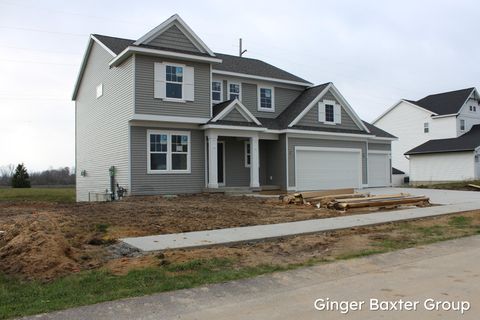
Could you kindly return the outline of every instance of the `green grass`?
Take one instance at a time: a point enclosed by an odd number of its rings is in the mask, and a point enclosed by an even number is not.
[[[34,187],[32,188],[0,188],[0,201],[36,201],[59,202],[75,202],[75,188],[73,187],[48,188],[42,187],[36,188]]]
[[[49,283],[31,282],[25,282],[0,275],[0,319],[18,316],[29,315],[72,307],[129,297],[138,296],[159,292],[189,288],[210,283],[215,283],[251,277],[267,273],[289,269],[289,267],[283,267],[272,265],[262,265],[255,267],[235,268],[233,261],[225,259],[212,259],[210,260],[195,260],[180,264],[175,264],[159,267],[134,270],[123,276],[117,276],[104,271],[96,271],[84,272],[59,279]]]

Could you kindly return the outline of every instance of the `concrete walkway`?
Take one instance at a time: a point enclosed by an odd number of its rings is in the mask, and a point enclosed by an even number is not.
[[[148,296],[108,302],[30,317],[26,319],[124,320],[131,319],[191,319],[201,320],[282,319],[320,319],[324,320],[335,319],[395,319],[457,319],[468,320],[479,319],[480,309],[480,236],[471,237],[356,259],[342,261],[285,272],[281,272],[244,280],[228,282],[191,289],[160,293]],[[319,298],[344,301],[367,301],[362,311],[351,311],[347,314],[342,314],[338,311],[319,311],[314,309],[314,301]],[[418,309],[414,311],[370,311],[368,305],[370,297],[385,301],[419,301]],[[471,309],[464,314],[454,311],[427,311],[423,306],[424,301],[430,297],[439,301],[470,301]]]
[[[425,194],[431,197],[434,204],[438,200],[451,202],[456,200],[456,203],[447,205],[391,211],[337,217],[276,224],[262,225],[183,233],[147,236],[120,239],[124,242],[143,251],[156,251],[168,249],[186,248],[251,241],[328,231],[400,221],[436,216],[465,211],[480,209],[480,193],[455,191],[395,188],[383,188],[381,189],[371,189],[370,192],[376,194],[407,192],[414,194]],[[463,201],[458,201],[456,197],[463,198]]]

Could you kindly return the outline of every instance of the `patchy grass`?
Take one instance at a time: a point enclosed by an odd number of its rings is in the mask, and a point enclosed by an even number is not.
[[[417,188],[438,189],[458,190],[475,191],[480,191],[480,189],[468,186],[470,184],[480,185],[480,180],[468,180],[466,181],[462,181],[446,183],[433,184],[425,185],[420,185],[416,186]]]
[[[0,276],[0,319],[29,315],[124,298],[194,287],[202,285],[252,277],[268,273],[287,270],[340,260],[352,259],[471,235],[480,234],[480,219],[478,211],[448,216],[381,225],[329,233],[333,242],[328,246],[329,250],[325,250],[326,246],[315,247],[314,251],[322,254],[303,258],[294,262],[281,263],[277,258],[271,263],[262,262],[258,257],[262,250],[267,252],[273,249],[266,244],[270,243],[278,250],[286,250],[289,242],[299,244],[299,239],[318,237],[325,237],[325,234],[309,235],[287,238],[278,247],[278,240],[233,246],[219,246],[206,249],[180,250],[184,254],[189,253],[194,257],[195,250],[203,250],[200,258],[192,258],[184,261],[173,262],[169,260],[172,256],[169,252],[156,256],[153,264],[132,269],[124,274],[115,274],[104,268],[91,271],[84,271],[48,282],[32,281],[23,281],[14,277]],[[254,255],[256,263],[246,265],[245,260],[249,256],[223,257],[230,250],[249,247],[251,251],[245,253]],[[107,230],[108,225],[95,225],[96,230]],[[297,255],[302,252],[288,251],[279,251],[283,253],[288,252],[292,255]]]
[[[31,188],[0,188],[0,201],[30,201],[61,202],[75,202],[75,187],[63,187],[55,188],[41,187],[37,188],[33,187]]]

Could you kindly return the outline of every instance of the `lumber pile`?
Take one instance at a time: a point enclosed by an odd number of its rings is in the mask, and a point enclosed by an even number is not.
[[[469,187],[474,187],[472,188],[480,189],[480,186],[475,184],[468,184]]]
[[[354,209],[357,211],[371,211],[383,209],[390,209],[402,206],[426,206],[430,205],[428,196],[413,196],[409,194],[401,193],[397,194],[371,195],[368,193],[355,193],[353,189],[338,189],[325,191],[296,193],[284,196],[283,201],[288,204],[296,203],[294,204],[313,205],[318,208],[327,208],[345,212]]]

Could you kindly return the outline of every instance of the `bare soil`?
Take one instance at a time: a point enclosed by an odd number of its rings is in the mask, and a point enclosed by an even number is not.
[[[163,253],[127,258],[113,258],[107,248],[119,238],[123,237],[205,230],[323,218],[341,215],[338,211],[295,205],[287,205],[276,199],[262,199],[251,197],[236,197],[203,194],[171,198],[157,197],[134,197],[114,203],[67,203],[63,204],[44,202],[0,202],[0,231],[6,231],[0,234],[0,272],[28,279],[38,279],[46,281],[80,271],[105,267],[114,273],[121,274],[135,268],[182,262],[194,259],[233,258],[239,266],[251,266],[266,263],[282,264],[301,263],[311,259],[328,259],[340,253],[363,248],[368,248],[371,234],[386,234],[392,237],[393,224],[366,228],[356,228],[342,231],[278,239],[269,241],[199,249],[167,251]],[[476,212],[473,216],[480,220]]]

